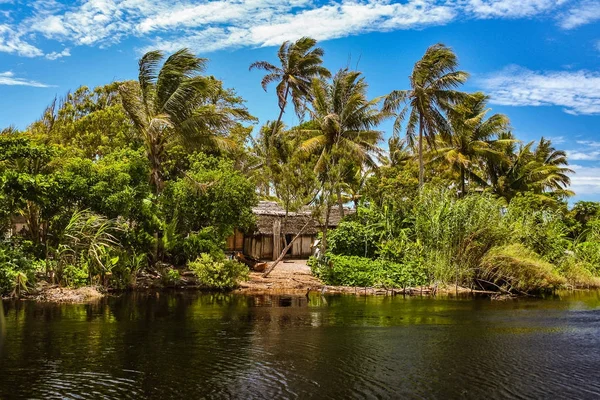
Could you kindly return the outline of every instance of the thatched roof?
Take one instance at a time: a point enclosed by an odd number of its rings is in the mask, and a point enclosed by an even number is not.
[[[308,221],[308,225],[304,231],[305,234],[315,234],[320,231],[324,222],[324,216],[315,220],[312,216],[312,209],[309,207],[305,207],[296,212],[288,212],[287,219],[285,209],[276,202],[270,201],[260,201],[258,205],[253,208],[253,212],[256,216],[257,224],[255,233],[269,235],[273,234],[274,223],[278,220],[281,225],[281,230],[282,234],[297,234],[304,226]],[[341,219],[338,207],[332,207],[330,212],[329,227],[334,228],[338,226]],[[345,215],[353,213],[354,209],[345,208]]]

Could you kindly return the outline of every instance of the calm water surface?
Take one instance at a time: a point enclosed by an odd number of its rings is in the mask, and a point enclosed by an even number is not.
[[[107,299],[92,305],[53,305],[28,302],[4,302],[4,332],[0,352],[0,399],[25,398],[125,399],[210,398],[428,398],[452,399],[459,398],[600,398],[600,293],[592,292],[540,300],[494,302],[484,299],[472,300],[337,296],[296,297],[182,293],[145,295],[133,294]]]

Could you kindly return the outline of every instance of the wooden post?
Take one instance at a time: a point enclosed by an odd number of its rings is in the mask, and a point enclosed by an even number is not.
[[[277,259],[281,252],[281,221],[278,219],[276,219],[273,224],[273,252],[272,259],[275,260]]]

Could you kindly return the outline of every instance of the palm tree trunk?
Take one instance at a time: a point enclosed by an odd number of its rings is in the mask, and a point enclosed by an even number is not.
[[[326,204],[326,209],[325,222],[323,228],[322,236],[321,249],[321,254],[324,255],[326,251],[327,247],[327,234],[329,223],[331,206],[328,201]]]
[[[279,124],[281,121],[284,111],[285,107],[287,103],[287,99],[289,92],[289,86],[287,83],[285,92],[284,99],[283,107],[280,108],[280,112],[277,120],[273,128],[272,137],[276,134]]]
[[[340,217],[341,218],[345,217],[344,216],[344,212],[343,201],[341,191],[341,190],[338,186],[337,191],[337,196],[338,206]]]
[[[460,175],[461,183],[461,197],[464,197],[465,195],[465,170],[463,166],[461,166],[461,171]]]
[[[419,120],[419,134],[418,143],[419,171],[419,188],[423,188],[422,187],[424,183],[424,174],[423,151],[423,119],[422,115],[420,115]]]

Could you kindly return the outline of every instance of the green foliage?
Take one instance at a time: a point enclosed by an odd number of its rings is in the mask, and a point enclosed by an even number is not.
[[[565,252],[571,249],[572,244],[569,236],[569,229],[564,220],[564,215],[558,210],[546,207],[543,199],[531,193],[526,193],[515,196],[509,205],[505,219],[512,233],[511,238],[523,244],[550,262],[556,264],[565,256]]]
[[[485,284],[490,283],[497,287],[501,287],[504,291],[513,293],[518,292],[525,293],[534,291],[555,289],[567,281],[556,272],[551,264],[545,261],[536,253],[519,244],[512,244],[512,245],[496,247],[492,249],[485,255],[481,261],[479,270],[476,278]]]
[[[559,272],[566,280],[568,285],[573,288],[581,288],[600,287],[600,277],[598,277],[598,270],[592,267],[593,265],[580,260],[578,256],[570,255],[564,259],[563,259],[559,267]]]
[[[206,253],[210,255],[214,258],[218,258],[219,255],[222,255],[222,250],[224,246],[223,242],[218,240],[219,236],[214,227],[208,227],[199,231],[199,232],[190,234],[183,242],[183,249],[187,260],[194,260],[201,256],[202,253]]]
[[[502,202],[489,195],[470,195],[460,199],[456,198],[450,191],[434,189],[424,189],[420,196],[414,210],[414,227],[416,239],[422,245],[424,250],[423,254],[425,262],[432,270],[433,278],[442,282],[456,282],[460,283],[469,279],[482,258],[490,248],[507,242],[509,234],[502,221]]]
[[[488,113],[485,94],[458,91],[468,75],[459,70],[456,55],[442,43],[430,47],[412,71],[409,90],[395,91],[384,97],[369,99],[367,81],[361,72],[342,68],[332,79],[323,65],[323,52],[310,37],[282,44],[278,56],[281,66],[261,60],[250,67],[266,70],[261,86],[277,82],[278,120],[266,124],[255,136],[245,123],[256,121],[246,110],[243,99],[217,79],[204,73],[208,62],[183,49],[166,58],[159,50],[146,53],[139,62],[139,81],[117,82],[92,89],[82,87],[54,102],[22,133],[11,127],[0,131],[0,233],[4,236],[18,218],[25,227],[0,248],[0,293],[20,293],[35,284],[36,272],[53,282],[69,286],[99,283],[118,288],[134,287],[139,271],[151,265],[190,265],[206,288],[231,288],[248,273],[245,267],[223,258],[224,240],[236,230],[249,231],[255,225],[252,211],[258,196],[275,199],[291,212],[307,204],[313,204],[315,217],[337,205],[354,204],[356,211],[328,235],[325,220],[321,244],[326,261],[310,260],[315,273],[330,284],[401,287],[432,283],[474,285],[480,278],[508,290],[526,291],[555,287],[565,281],[572,286],[595,286],[600,275],[600,204],[580,201],[569,212],[565,199],[571,196],[567,155],[546,139],[522,144],[511,133],[506,115]],[[391,116],[396,118],[387,156],[380,147],[382,122]],[[290,100],[303,123],[288,128],[280,121]],[[177,281],[176,270],[166,271],[167,282]]]
[[[375,229],[368,227],[357,221],[342,221],[336,229],[330,232],[328,240],[329,251],[333,254],[337,255],[356,256],[370,258],[374,258],[377,250],[377,244],[379,243],[381,234]]]
[[[17,241],[0,242],[0,296],[10,294],[16,290],[21,291],[26,290],[26,286],[27,282],[32,283],[35,281],[35,277],[36,265],[35,260],[31,258],[31,255],[26,253],[26,250],[22,244]]]
[[[414,287],[428,283],[428,277],[421,263],[415,262],[403,264],[381,259],[373,260],[369,258],[329,254],[320,261],[313,257],[308,261],[313,273],[327,284],[332,285],[337,285],[367,287],[380,287],[395,288]]]
[[[90,283],[89,277],[88,264],[87,260],[82,260],[75,264],[68,264],[63,266],[60,270],[60,281],[64,286],[71,287],[80,287]]]
[[[235,288],[242,281],[247,280],[249,272],[248,267],[234,260],[225,259],[223,256],[216,258],[209,254],[203,253],[196,260],[189,263],[188,266],[195,274],[200,285],[206,288],[211,289],[223,290]]]
[[[185,176],[175,181],[169,182],[165,189],[161,200],[164,214],[169,221],[176,214],[186,216],[180,220],[177,228],[178,232],[198,232],[205,228],[212,227],[218,241],[222,241],[237,228],[243,229],[251,226],[254,220],[251,208],[256,202],[256,195],[253,185],[240,173],[234,169],[231,161],[208,156],[198,153],[190,157],[190,169]]]
[[[167,268],[163,274],[162,276],[163,284],[167,286],[172,286],[177,284],[181,279],[181,275],[179,271],[179,270],[172,268]]]

